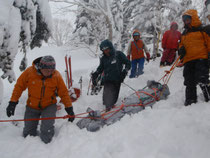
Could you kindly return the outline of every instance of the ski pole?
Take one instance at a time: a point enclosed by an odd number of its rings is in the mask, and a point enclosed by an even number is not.
[[[70,86],[70,82],[69,73],[68,65],[67,54],[65,57],[66,70],[67,74],[67,80],[68,86],[67,84],[69,90]]]
[[[68,59],[69,67],[69,75],[70,83],[70,87],[72,87],[72,74],[71,61],[71,55]]]
[[[134,91],[137,92],[136,90],[127,84],[123,82],[122,83]]]
[[[91,83],[91,78],[90,76],[89,85],[88,83],[88,88],[87,95],[89,95],[89,91]]]
[[[79,82],[80,86],[80,90],[82,93],[82,76],[81,76]]]

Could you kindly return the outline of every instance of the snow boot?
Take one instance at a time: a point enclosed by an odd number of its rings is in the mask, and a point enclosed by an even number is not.
[[[165,62],[167,63],[164,65],[169,66],[171,66],[173,64],[169,62]]]
[[[186,93],[185,91],[186,99],[184,105],[187,106],[193,104],[191,103],[196,103],[197,101],[197,91],[196,87],[186,87]]]
[[[208,102],[210,99],[210,86],[206,84],[199,84],[200,87],[203,93],[205,101]]]
[[[164,67],[165,66],[165,62],[160,61],[162,62],[160,62],[160,67]]]

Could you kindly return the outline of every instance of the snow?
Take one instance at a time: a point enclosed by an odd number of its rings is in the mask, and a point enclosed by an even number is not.
[[[41,141],[39,137],[31,137],[23,138],[22,135],[23,122],[18,122],[17,126],[11,123],[1,123],[0,130],[0,152],[1,158],[56,158],[71,158],[69,157],[82,158],[135,158],[139,157],[146,158],[207,158],[210,154],[209,145],[210,147],[210,114],[210,108],[209,103],[205,103],[199,87],[198,90],[198,103],[187,107],[183,106],[184,98],[184,92],[185,88],[183,85],[182,68],[176,68],[168,84],[171,93],[167,100],[162,100],[154,104],[153,108],[147,108],[137,114],[131,116],[127,115],[113,125],[105,126],[97,132],[89,132],[85,129],[81,131],[76,125],[78,118],[72,123],[68,122],[66,119],[56,120],[55,127],[55,135],[51,143],[45,144]],[[102,102],[102,92],[95,96],[87,95],[88,84],[90,77],[89,75],[92,70],[95,70],[99,63],[99,59],[90,57],[85,49],[74,49],[43,46],[30,51],[27,57],[29,67],[33,60],[37,57],[50,54],[55,57],[56,63],[56,67],[65,79],[65,67],[64,56],[67,54],[71,56],[72,60],[73,86],[77,86],[81,75],[83,79],[82,96],[73,105],[76,114],[85,112],[88,107],[99,110],[104,109]],[[132,79],[126,78],[125,83],[137,90],[144,87],[147,81],[152,79],[158,81],[165,73],[163,72],[171,67],[159,68],[160,57],[156,60],[145,64],[144,74],[138,78]],[[6,117],[6,109],[12,93],[13,87],[15,83],[9,84],[7,80],[3,80],[4,88],[4,94],[0,110],[0,120],[15,119],[22,119],[24,115],[25,105],[27,98],[27,92],[23,93],[15,112],[15,116],[11,118]],[[134,92],[130,88],[122,84],[120,93],[119,102],[125,97]],[[24,54],[18,53],[14,62],[14,70],[17,77],[21,74],[18,68],[23,55]],[[63,108],[57,112],[57,116],[64,116],[66,113]],[[1,79],[0,81],[0,91],[2,91]]]

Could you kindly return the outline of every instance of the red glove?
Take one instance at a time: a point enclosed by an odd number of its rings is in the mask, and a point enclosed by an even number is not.
[[[130,55],[127,55],[127,58],[130,62]]]
[[[146,59],[149,63],[150,57],[150,55],[147,51],[146,55],[147,57]]]

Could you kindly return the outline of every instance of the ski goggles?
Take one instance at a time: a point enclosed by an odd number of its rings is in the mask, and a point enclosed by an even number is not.
[[[105,46],[106,47],[102,47],[101,50],[102,51],[109,49],[109,47]]]
[[[189,15],[184,15],[183,14],[182,19],[184,22],[189,19],[191,19],[191,16]]]
[[[136,32],[132,34],[134,35],[132,36],[140,36],[140,33]]]

